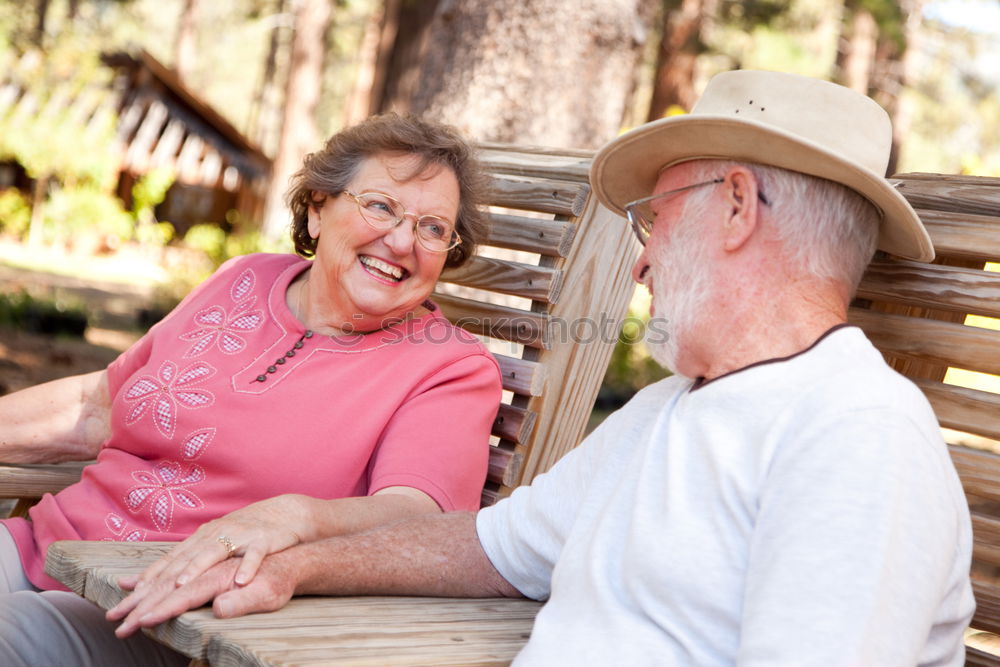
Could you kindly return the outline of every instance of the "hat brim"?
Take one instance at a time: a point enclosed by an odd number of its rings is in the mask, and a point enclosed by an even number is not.
[[[710,115],[685,115],[654,121],[622,135],[608,144],[595,156],[590,173],[591,184],[600,201],[611,210],[624,216],[627,203],[651,194],[660,173],[665,167],[681,162],[698,159],[736,160],[774,166],[831,180],[854,190],[870,201],[882,215],[878,248],[895,255],[921,261],[931,261],[934,257],[933,245],[917,214],[903,196],[883,177],[820,146],[801,137],[752,120]]]

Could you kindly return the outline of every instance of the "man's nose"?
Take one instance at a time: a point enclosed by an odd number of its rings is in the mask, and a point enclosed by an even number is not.
[[[650,264],[646,256],[646,251],[644,248],[632,268],[632,277],[634,281],[641,284],[645,284],[645,279],[650,268]]]

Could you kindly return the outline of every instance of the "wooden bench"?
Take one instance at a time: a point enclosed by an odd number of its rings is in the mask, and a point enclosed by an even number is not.
[[[1000,179],[905,173],[894,180],[924,220],[937,249],[938,260],[924,263],[880,257],[871,264],[850,315],[899,371],[914,379],[931,401],[943,428],[972,509],[975,543],[973,575],[978,608],[968,635],[968,665],[1000,665],[1000,649],[990,647],[1000,632],[1000,443],[1000,386],[984,384],[985,389],[954,385],[952,369],[1000,375],[1000,333],[967,321],[969,316],[1000,317],[1000,274],[985,269],[988,262],[1000,260]],[[498,446],[485,503],[505,495],[517,481],[526,482],[575,444],[583,426],[578,412],[589,410],[596,389],[577,372],[578,365],[600,367],[608,359],[581,344],[563,349],[565,363],[553,377],[552,356],[565,342],[550,340],[547,348],[525,319],[526,328],[505,337],[529,342],[520,357],[503,360],[507,385],[519,389],[501,415],[513,415],[496,429],[503,439]],[[499,186],[520,193],[535,187],[539,208],[556,205],[549,200],[563,201],[560,219],[576,223],[576,244],[608,246],[602,250],[554,252],[539,261],[538,267],[563,266],[562,296],[555,301],[534,299],[530,311],[560,317],[565,302],[604,289],[609,281],[625,285],[621,292],[603,293],[590,312],[625,312],[599,305],[604,298],[611,307],[619,296],[629,292],[626,275],[632,248],[623,221],[613,221],[594,233],[587,226],[604,214],[590,202],[574,217],[572,203],[581,191],[587,163],[586,153],[520,152],[494,147],[487,152]],[[516,621],[499,616],[491,627],[504,642],[498,663],[510,658],[512,637],[524,629],[524,610]],[[524,386],[524,367],[549,374],[541,392]],[[553,177],[559,164],[559,182],[575,183],[576,191],[556,188],[546,193],[538,181]],[[94,545],[65,548],[57,560],[76,558]],[[91,554],[74,572],[98,572],[98,559]],[[468,270],[473,275],[492,274],[493,259]],[[232,642],[216,636],[217,658],[229,653]],[[531,240],[516,232],[523,242],[508,247],[531,248]],[[533,418],[536,422],[533,437],[524,422]],[[501,227],[518,219],[500,216]],[[578,272],[572,264],[582,261],[586,268]],[[108,596],[106,588],[87,597]],[[489,633],[474,635],[489,644]],[[509,426],[519,422],[525,435]],[[549,412],[550,404],[562,412]]]

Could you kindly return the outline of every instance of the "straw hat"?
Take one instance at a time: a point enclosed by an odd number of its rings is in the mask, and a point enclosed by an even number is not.
[[[690,114],[658,120],[639,127],[611,141],[600,150],[591,166],[590,180],[601,203],[623,216],[626,203],[651,194],[662,169],[680,162],[703,158],[731,159],[775,166],[828,179],[857,191],[878,208],[882,216],[878,248],[899,256],[926,261],[933,259],[934,251],[930,238],[912,207],[884,177],[892,139],[891,123],[885,111],[871,99],[849,89],[823,80],[784,73],[742,70],[723,73],[713,77]]]

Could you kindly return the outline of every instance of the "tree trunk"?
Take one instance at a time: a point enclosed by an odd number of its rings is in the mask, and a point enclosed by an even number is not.
[[[852,0],[844,3],[844,15],[842,23],[842,32],[838,42],[836,62],[836,78],[839,83],[863,94],[868,94],[875,60],[875,54],[878,35],[878,27],[872,13],[856,0]]]
[[[277,89],[277,58],[282,45],[282,32],[285,27],[281,18],[285,10],[285,0],[276,0],[274,11],[269,17],[273,22],[270,32],[269,45],[261,78],[258,83],[248,113],[246,135],[269,154],[274,152],[274,135],[277,125],[276,118],[279,113],[278,104],[276,99],[279,93]]]
[[[893,139],[887,175],[896,173],[901,144],[909,132],[912,120],[912,102],[904,93],[916,77],[915,57],[919,55],[922,11],[926,0],[899,0],[898,5],[901,39],[883,38],[880,42],[876,54],[873,80],[869,94],[886,109],[892,120],[893,130]]]
[[[689,112],[697,98],[694,83],[696,60],[703,50],[701,32],[708,7],[705,0],[668,0],[663,3],[664,14],[662,35],[658,52],[654,84],[647,120],[655,120],[664,116],[670,108],[676,106]]]
[[[175,67],[182,81],[189,82],[197,59],[197,50],[198,0],[183,0],[175,42]]]
[[[385,0],[385,11],[375,75],[373,81],[371,109],[381,111],[392,109],[401,112],[410,112],[412,99],[419,84],[420,71],[427,52],[430,31],[441,0]]]
[[[438,0],[405,4],[402,13],[432,14],[426,26],[400,18],[401,29],[394,48],[383,107],[407,110],[451,123],[475,140],[577,147],[597,147],[617,134],[647,28],[638,7],[643,0],[529,0],[502,4],[491,0]]]
[[[304,155],[318,148],[319,134],[315,120],[315,113],[321,90],[326,37],[331,23],[331,11],[330,0],[302,0],[295,9],[294,30],[279,143],[266,198],[263,232],[269,238],[277,238],[284,233],[289,222],[288,210],[283,200],[289,177],[301,166]]]
[[[50,0],[36,0],[36,18],[35,27],[32,39],[33,44],[39,48],[43,48],[46,27],[46,23]]]

